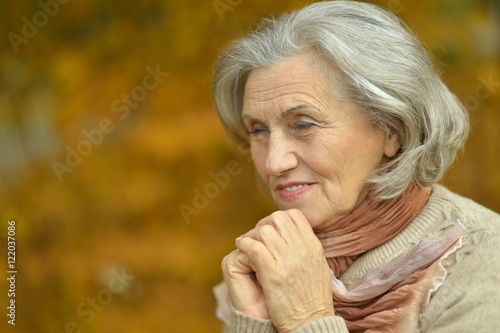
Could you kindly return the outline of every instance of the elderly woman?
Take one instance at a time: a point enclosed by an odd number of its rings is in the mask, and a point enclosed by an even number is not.
[[[256,170],[279,209],[258,222],[255,228],[236,239],[236,250],[226,256],[222,263],[224,282],[214,288],[218,301],[217,315],[231,332],[500,332],[500,260],[496,259],[500,242],[500,216],[493,212],[436,184],[453,161],[469,130],[467,111],[442,82],[422,46],[395,16],[373,5],[351,1],[330,1],[316,3],[276,19],[268,19],[255,31],[230,46],[220,57],[215,73],[214,94],[219,115],[228,131],[240,145],[249,145]]]

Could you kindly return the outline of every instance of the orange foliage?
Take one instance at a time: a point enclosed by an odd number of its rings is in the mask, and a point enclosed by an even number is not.
[[[16,332],[63,332],[75,325],[84,332],[219,332],[221,325],[214,316],[215,302],[210,288],[221,280],[220,259],[234,248],[234,239],[275,208],[255,186],[255,174],[246,154],[240,152],[230,143],[216,115],[211,98],[211,77],[217,53],[260,17],[302,7],[307,1],[245,1],[221,15],[214,6],[214,1],[169,1],[150,0],[138,2],[98,1],[72,1],[58,7],[57,13],[31,37],[15,46],[6,37],[1,47],[0,136],[0,234],[6,233],[8,219],[17,222],[17,253]],[[499,14],[499,8],[493,0],[480,2],[437,0],[376,0],[370,2],[394,9],[418,35],[435,57],[449,86],[470,109],[473,127],[466,149],[443,181],[452,189],[500,212],[499,124],[500,86],[491,87],[487,99],[476,95],[484,80],[500,81]],[[181,203],[194,207],[195,194],[213,180],[209,174],[225,169],[231,159],[242,169],[236,175],[186,221],[178,208]],[[2,36],[11,32],[21,36],[25,17],[31,21],[41,8],[37,1],[28,3],[8,0],[2,13]],[[114,270],[125,269],[134,279],[109,299],[107,289]],[[143,84],[147,66],[169,73],[155,88],[145,90]],[[0,282],[1,333],[12,329],[5,319],[7,282],[3,277]],[[108,119],[113,129],[93,137],[95,144],[85,146],[86,133],[99,128],[102,119]],[[66,165],[68,149],[83,152],[79,159],[73,156],[73,166],[60,172],[60,182],[53,161]],[[0,278],[6,273],[6,241],[1,239]],[[116,105],[128,108],[128,113],[116,112]],[[96,298],[95,309],[89,305],[89,299]]]

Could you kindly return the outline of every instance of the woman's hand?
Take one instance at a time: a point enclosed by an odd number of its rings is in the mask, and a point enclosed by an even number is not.
[[[235,250],[226,256],[222,262],[222,268],[224,280],[228,288],[233,307],[242,312],[255,317],[263,319],[268,319],[270,318],[263,292],[256,279],[255,272],[251,268],[248,255],[238,250]]]
[[[247,274],[250,278],[237,280],[238,284],[228,285],[235,308],[248,314],[259,313],[266,316],[263,306],[254,307],[256,304],[261,305],[260,301],[265,300],[266,309],[276,329],[280,332],[290,332],[312,320],[325,316],[334,315],[332,297],[331,274],[324,255],[323,248],[303,214],[298,210],[278,211],[260,221],[254,229],[237,239],[236,245],[239,251],[232,262],[231,267],[240,274]],[[253,271],[256,276],[259,284],[255,283],[251,278]],[[253,304],[247,302],[242,295],[246,295]],[[236,305],[233,295],[237,295]]]

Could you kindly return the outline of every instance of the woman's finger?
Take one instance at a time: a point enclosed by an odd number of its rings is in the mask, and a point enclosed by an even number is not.
[[[277,255],[274,256],[264,243],[260,241],[250,237],[243,237],[236,243],[238,250],[239,250],[249,256],[249,263],[252,269],[259,275],[259,272],[263,270],[275,269],[276,265]]]
[[[270,318],[262,288],[256,282],[253,266],[248,255],[241,251],[237,250],[227,255],[222,262],[222,269],[225,283],[226,283],[232,304],[235,309],[258,318],[266,319]]]
[[[224,275],[226,275],[230,277],[234,277],[234,275],[243,274],[250,274],[252,271],[248,255],[238,250],[235,250],[223,258],[221,266],[222,266],[222,270]]]
[[[283,239],[288,245],[294,244],[298,241],[300,237],[300,233],[291,217],[289,216],[288,211],[277,211],[259,221],[255,229],[268,225],[273,227],[276,231]]]
[[[298,233],[305,237],[309,238],[313,237],[313,238],[317,239],[316,235],[315,235],[313,230],[307,219],[300,210],[296,209],[292,209],[287,211],[287,213],[294,225],[298,231]]]

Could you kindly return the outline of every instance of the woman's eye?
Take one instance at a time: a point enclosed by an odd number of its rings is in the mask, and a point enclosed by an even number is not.
[[[305,130],[310,129],[316,126],[316,124],[310,122],[300,121],[293,124],[293,129],[296,130]]]
[[[262,126],[257,126],[252,129],[252,130],[248,132],[249,135],[263,133],[263,132],[267,132],[269,131],[266,127]]]

